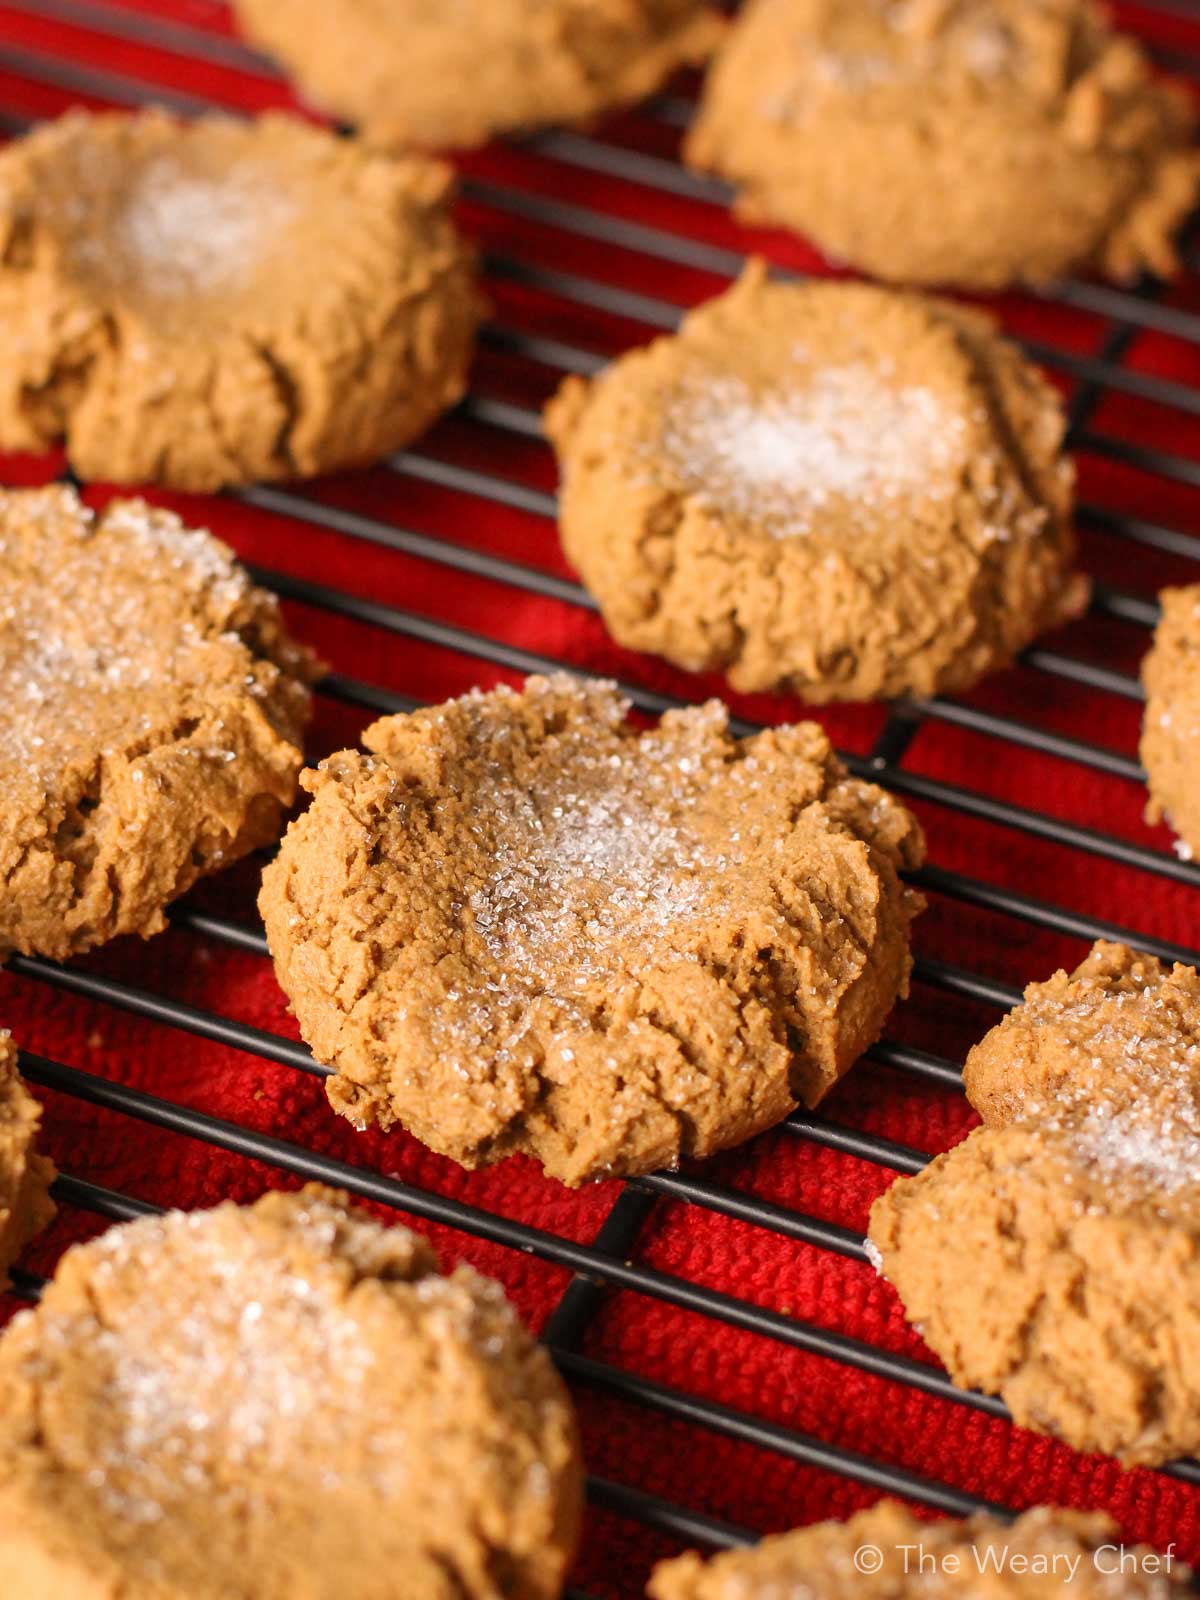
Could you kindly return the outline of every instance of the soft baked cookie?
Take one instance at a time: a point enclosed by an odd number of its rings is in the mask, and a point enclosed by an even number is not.
[[[1165,589],[1160,596],[1162,614],[1142,669],[1146,706],[1139,754],[1147,773],[1150,795],[1146,819],[1153,824],[1165,819],[1180,836],[1175,850],[1188,861],[1200,850],[1200,787],[1197,783],[1196,763],[1200,752],[1200,585]]]
[[[772,284],[756,264],[733,289],[687,316],[679,333],[621,357],[592,382],[569,377],[546,412],[546,429],[561,459],[561,539],[619,642],[696,670],[724,668],[738,690],[779,688],[819,702],[960,689],[1013,658],[1035,635],[1083,609],[1087,586],[1073,573],[1072,470],[1061,451],[1065,423],[1059,400],[1044,380],[981,314],[865,284]]]
[[[164,927],[163,908],[201,876],[277,837],[282,811],[294,798],[315,663],[285,632],[275,598],[254,586],[224,544],[141,501],[115,501],[96,515],[67,488],[0,492],[0,883],[0,961],[13,950],[61,959],[124,933],[150,935]]]
[[[429,1146],[472,1168],[524,1150],[562,1181],[645,1172],[738,1143],[821,1097],[875,1038],[910,975],[909,924],[922,902],[897,876],[924,857],[916,819],[878,788],[849,777],[819,727],[805,723],[735,740],[719,703],[667,714],[657,728],[638,733],[613,685],[558,676],[379,721],[363,736],[370,755],[344,751],[301,779],[315,797],[265,872],[260,904],[278,976],[317,1059],[336,1069],[328,1090],[334,1107],[360,1125],[401,1123]]]
[[[480,314],[473,256],[453,229],[449,169],[420,159],[392,159],[280,114],[246,122],[213,116],[188,124],[153,110],[135,116],[71,114],[0,151],[0,325],[6,329],[6,358],[0,374],[0,449],[41,450],[63,438],[80,475],[110,481],[153,481],[191,490],[323,472],[376,459],[419,434],[460,396]]]
[[[1029,984],[1020,1003],[968,1053],[963,1074],[967,1097],[989,1127],[1000,1127],[1025,1117],[1041,1118],[1074,1109],[1111,1112],[1118,1121],[1133,1115],[1169,1124],[1197,1097],[1184,1120],[1200,1134],[1200,973],[1183,963],[1168,967],[1155,958],[1118,943],[1099,941],[1070,975],[1060,970],[1045,982]]]
[[[26,1244],[50,1222],[56,1210],[48,1192],[56,1173],[50,1160],[36,1152],[35,1143],[41,1120],[41,1107],[27,1089],[19,1074],[17,1050],[8,1031],[0,1029],[0,1292],[8,1286],[8,1270]]]
[[[844,1522],[827,1521],[768,1538],[753,1548],[727,1551],[706,1562],[693,1552],[657,1566],[647,1589],[652,1600],[903,1600],[908,1595],[936,1600],[951,1596],[1051,1600],[1070,1594],[1089,1600],[1166,1600],[1189,1593],[1188,1570],[1171,1555],[1121,1543],[1117,1527],[1107,1516],[1041,1507],[1027,1512],[1010,1524],[982,1514],[962,1520],[922,1521],[894,1502],[882,1502]]]
[[[1200,1450],[1200,1377],[1192,1356],[1200,1330],[1200,974],[1182,965],[1171,970],[1122,946],[1100,944],[1074,973],[1029,986],[1024,1002],[971,1052],[964,1072],[969,1095],[986,1124],[915,1177],[899,1181],[875,1203],[869,1233],[882,1270],[900,1294],[907,1314],[959,1384],[1002,1395],[1019,1424],[1062,1437],[1077,1448],[1115,1453],[1125,1464],[1156,1464]]]
[[[684,148],[692,165],[724,175],[739,187],[738,211],[749,220],[779,222],[803,232],[827,253],[887,281],[995,288],[1018,281],[1045,282],[1082,267],[1127,280],[1144,268],[1166,275],[1179,268],[1172,237],[1200,190],[1195,113],[1186,88],[1156,79],[1138,43],[1114,32],[1093,0],[750,0],[711,72],[700,113]]]
[[[234,0],[234,12],[249,39],[281,60],[314,101],[361,127],[372,142],[429,147],[477,145],[496,134],[548,125],[587,123],[607,110],[645,98],[659,88],[676,68],[705,61],[722,35],[722,20],[708,0]]]
[[[332,1191],[312,1189],[203,1212],[141,1219],[67,1252],[37,1308],[17,1316],[0,1342],[0,1545],[4,1552],[5,1600],[177,1600],[494,1600],[554,1600],[576,1541],[583,1478],[570,1402],[546,1354],[531,1341],[497,1284],[462,1266],[444,1278],[427,1243],[404,1228],[383,1228]]]

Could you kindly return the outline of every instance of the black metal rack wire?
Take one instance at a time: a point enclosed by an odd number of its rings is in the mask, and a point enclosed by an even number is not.
[[[937,1368],[635,1262],[635,1243],[653,1208],[663,1200],[687,1203],[845,1257],[863,1259],[863,1240],[851,1230],[694,1174],[662,1173],[627,1183],[593,1242],[585,1245],[55,1061],[26,1053],[21,1065],[31,1083],[237,1154],[567,1268],[575,1275],[545,1330],[545,1340],[571,1382],[949,1513],[1006,1509],[958,1488],[581,1355],[580,1340],[604,1293],[627,1289],[999,1418],[1007,1414],[997,1399],[956,1389]],[[923,725],[937,721],[1139,785],[1144,779],[1136,759],[1125,753],[940,695],[892,709],[872,750],[847,765],[900,795],[1122,867],[1200,888],[1200,868],[1176,856],[909,769],[904,762]],[[1123,364],[1138,335],[1152,332],[1200,348],[1200,313],[1164,302],[1150,283],[1126,289],[1079,281],[1041,292],[1051,304],[1100,319],[1101,337],[1089,356],[1042,342],[1026,343],[1031,357],[1074,382],[1069,417],[1071,446],[1186,489],[1200,489],[1200,461],[1100,431],[1094,419],[1107,395],[1119,394],[1200,418],[1200,389]],[[237,496],[256,511],[362,541],[515,591],[594,610],[582,587],[549,571],[316,500],[298,488],[262,486]],[[503,182],[467,179],[462,188],[470,202],[507,218],[610,245],[639,256],[732,279],[744,264],[738,252]],[[303,1046],[240,1021],[82,969],[16,956],[11,972],[310,1075],[325,1073]],[[577,669],[566,663],[427,615],[260,566],[254,575],[286,599],[516,672]],[[15,0],[6,10],[241,73],[269,74],[266,65],[228,37],[108,0]],[[929,865],[913,877],[926,892],[1084,942],[1100,937],[1124,939],[1164,958],[1198,961],[1198,951],[980,879]],[[0,71],[37,86],[123,107],[155,101],[188,113],[211,108],[213,103],[139,76],[0,39]],[[725,189],[662,158],[589,134],[555,131],[526,142],[541,158],[691,201],[725,204]],[[676,326],[681,308],[662,299],[548,266],[523,251],[486,257],[489,276],[658,330]],[[393,457],[389,470],[462,496],[548,519],[556,513],[553,496],[496,474],[442,459],[418,445]],[[745,1531],[624,1485],[592,1479],[594,1502],[684,1539],[722,1546],[747,1539]],[[795,1138],[908,1174],[928,1159],[922,1152],[813,1114],[796,1113],[783,1126]],[[1079,520],[1137,547],[1187,559],[1200,559],[1200,534],[1086,503]],[[1021,658],[1025,670],[1135,702],[1142,693],[1136,680],[1106,665],[1037,646]],[[492,347],[556,371],[593,373],[605,359],[592,351],[503,324],[484,331]],[[916,977],[936,989],[1002,1009],[1018,998],[1012,986],[963,967],[924,958]],[[517,440],[541,437],[537,412],[503,399],[472,393],[460,410],[471,424]],[[265,958],[265,940],[254,927],[183,904],[171,920],[196,936]],[[952,1092],[962,1090],[956,1063],[910,1045],[884,1040],[870,1058]],[[62,1202],[121,1220],[151,1209],[138,1200],[65,1174],[56,1187]],[[413,708],[415,699],[333,672],[318,690],[350,707],[376,714]],[[1092,603],[1097,614],[1148,629],[1158,614],[1150,599],[1100,586]],[[637,708],[656,713],[683,702],[632,682],[622,686]],[[1187,1484],[1200,1485],[1200,1463],[1185,1460],[1162,1470]],[[672,125],[685,120],[687,102],[662,101],[653,113]],[[1169,64],[1200,76],[1200,59],[1174,51]],[[24,119],[0,108],[0,129],[21,131]],[[1191,9],[1161,2],[1146,9],[1192,17]],[[36,1295],[39,1279],[18,1274],[18,1290]]]

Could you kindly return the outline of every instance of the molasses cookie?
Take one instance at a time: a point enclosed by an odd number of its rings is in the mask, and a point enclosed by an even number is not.
[[[241,122],[214,116],[188,124],[154,110],[136,116],[71,114],[0,151],[0,323],[6,330],[6,360],[0,375],[0,449],[41,450],[62,439],[79,474],[109,481],[152,481],[191,490],[323,472],[376,459],[419,434],[462,393],[480,310],[473,260],[451,223],[449,170],[419,159],[393,159],[281,115]]]
[[[48,1192],[56,1173],[50,1161],[36,1152],[34,1147],[41,1119],[41,1107],[26,1088],[18,1072],[16,1048],[8,1031],[0,1030],[0,1292],[8,1286],[8,1270],[26,1244],[52,1220],[55,1209]]]
[[[546,429],[560,457],[562,541],[619,642],[697,671],[723,667],[738,690],[779,688],[818,702],[961,689],[1011,658],[1038,633],[1081,611],[1087,586],[1073,571],[1072,472],[1061,451],[1065,420],[1057,397],[1040,375],[976,312],[864,284],[771,284],[757,264],[727,293],[688,315],[678,333],[622,357],[592,382],[570,377],[546,411]]]
[[[383,1228],[330,1191],[311,1189],[203,1212],[142,1218],[68,1251],[36,1310],[20,1314],[0,1341],[0,1535],[8,1600],[204,1597],[243,1600],[489,1600],[502,1591],[516,1600],[554,1600],[573,1550],[580,1512],[581,1471],[571,1406],[549,1360],[522,1328],[498,1285],[463,1266],[444,1278],[426,1242],[401,1227]]]
[[[883,1502],[843,1523],[828,1521],[766,1539],[751,1549],[731,1550],[706,1563],[694,1553],[658,1565],[648,1587],[652,1600],[877,1600],[942,1600],[953,1595],[975,1600],[986,1593],[990,1600],[1056,1600],[1068,1593],[1090,1600],[1166,1600],[1189,1593],[1188,1571],[1169,1554],[1160,1555],[1146,1547],[1122,1545],[1118,1529],[1106,1516],[1043,1508],[1028,1511],[1011,1524],[982,1514],[964,1520],[920,1521],[896,1503]]]
[[[496,134],[556,124],[584,124],[610,109],[641,100],[659,88],[677,67],[704,62],[722,35],[720,13],[705,0],[445,0],[388,0],[234,0],[234,11],[249,40],[278,58],[319,105],[358,125],[372,142],[421,147],[476,146]]]
[[[141,501],[115,501],[96,515],[69,488],[0,492],[0,877],[0,960],[14,950],[62,959],[124,933],[154,934],[164,926],[163,908],[201,876],[277,837],[282,811],[294,798],[315,663],[286,635],[275,598],[254,587],[224,544]]]
[[[1022,1002],[971,1049],[964,1066],[964,1084],[970,1102],[990,1128],[1004,1126],[1025,1117],[1052,1113],[1057,1108],[1107,1109],[1115,1115],[1138,1112],[1171,1126],[1200,1091],[1200,973],[1182,963],[1169,968],[1157,959],[1117,943],[1098,941],[1086,958],[1070,975],[1060,970],[1047,981],[1028,985]],[[1200,1133],[1200,1097],[1184,1119]],[[1178,1065],[1198,1057],[1195,1073]]]
[[[1182,965],[1171,970],[1120,945],[1099,944],[1079,969],[1027,988],[1024,1002],[972,1051],[964,1070],[967,1090],[986,1125],[913,1178],[896,1182],[871,1210],[871,1241],[908,1314],[959,1384],[1002,1395],[1018,1423],[1134,1464],[1156,1464],[1200,1450],[1200,1383],[1191,1354],[1200,1324],[1200,974]]]
[[[1163,590],[1161,597],[1162,615],[1141,672],[1147,699],[1140,749],[1141,760],[1147,771],[1150,793],[1146,819],[1152,824],[1164,820],[1181,835],[1174,848],[1188,861],[1200,848],[1200,789],[1195,768],[1200,751],[1200,585]]]
[[[301,779],[315,796],[265,873],[260,903],[278,976],[317,1059],[336,1069],[328,1088],[334,1107],[359,1125],[401,1123],[432,1148],[472,1168],[524,1150],[563,1182],[642,1172],[736,1144],[822,1097],[874,1039],[910,975],[909,924],[922,902],[897,876],[923,859],[923,839],[914,817],[878,788],[849,777],[819,727],[805,723],[735,740],[719,703],[666,714],[655,729],[636,731],[614,686],[557,676],[378,721],[363,737],[370,755],[343,751]]]
[[[1155,78],[1138,43],[1113,31],[1095,0],[759,0],[750,0],[713,68],[685,153],[694,166],[719,173],[739,187],[738,211],[749,220],[783,223],[806,235],[831,256],[888,281],[993,288],[1017,282],[1044,282],[1081,268],[1131,280],[1143,267],[1168,276],[1179,267],[1172,237],[1195,201],[1200,182],[1194,110],[1186,88]]]

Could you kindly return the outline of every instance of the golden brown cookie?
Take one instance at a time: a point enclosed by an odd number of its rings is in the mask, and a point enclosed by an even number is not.
[[[51,1221],[56,1209],[48,1194],[56,1172],[51,1162],[34,1149],[41,1118],[41,1106],[29,1093],[19,1073],[17,1050],[8,1031],[0,1030],[0,1292],[8,1286],[8,1270],[26,1244]]]
[[[704,62],[722,35],[721,17],[708,0],[234,0],[234,12],[249,40],[278,58],[319,105],[360,126],[372,143],[426,147],[478,145],[496,134],[556,124],[585,124],[610,109],[650,96],[680,66]]]
[[[315,662],[286,635],[275,598],[254,586],[228,549],[205,532],[186,529],[175,515],[135,500],[113,502],[97,516],[65,487],[0,493],[0,882],[0,960],[14,950],[62,959],[124,933],[154,934],[164,926],[163,908],[197,879],[278,836],[283,808],[294,798]]]
[[[894,1502],[883,1502],[843,1523],[828,1521],[765,1539],[754,1548],[726,1552],[706,1563],[693,1553],[658,1565],[647,1590],[653,1600],[904,1600],[908,1595],[925,1600],[983,1600],[1059,1600],[1068,1593],[1082,1600],[1166,1600],[1189,1593],[1188,1570],[1170,1554],[1121,1543],[1117,1526],[1104,1516],[1042,1507],[1027,1512],[1010,1525],[983,1514],[962,1520],[921,1521]]]
[[[525,1332],[498,1285],[463,1266],[443,1278],[428,1244],[402,1227],[383,1228],[331,1191],[315,1189],[202,1212],[141,1219],[68,1251],[37,1309],[19,1315],[0,1342],[0,1545],[4,1549],[5,1600],[178,1600],[493,1600],[554,1600],[576,1541],[583,1478],[570,1402],[549,1360]]]
[[[986,1125],[912,1179],[897,1181],[872,1209],[870,1235],[883,1272],[897,1288],[906,1311],[959,1384],[1002,1395],[1019,1424],[1058,1435],[1078,1448],[1113,1453],[1127,1464],[1156,1464],[1200,1450],[1200,1376],[1191,1353],[1200,1334],[1200,974],[1182,965],[1172,970],[1121,945],[1099,944],[1077,970],[1028,987],[1024,1002],[972,1051],[964,1071],[968,1092]]]
[[[154,110],[136,116],[71,114],[0,151],[0,325],[6,329],[6,358],[0,376],[0,448],[41,450],[63,438],[79,474],[108,481],[153,481],[191,490],[323,472],[376,459],[414,438],[461,395],[480,311],[473,257],[452,226],[449,169],[420,159],[393,159],[279,114],[248,122],[209,116],[189,125]]]
[[[692,165],[721,174],[739,187],[738,211],[749,220],[783,223],[810,237],[824,252],[886,281],[994,288],[1016,282],[1044,282],[1082,268],[1129,280],[1144,267],[1167,276],[1179,268],[1172,237],[1200,190],[1195,114],[1186,88],[1156,79],[1138,43],[1114,32],[1094,0],[750,0],[712,71],[685,152]]]
[[[643,1172],[736,1144],[822,1096],[875,1038],[910,974],[908,928],[922,901],[897,876],[923,859],[923,839],[914,817],[882,791],[848,776],[819,727],[805,723],[735,740],[718,703],[667,714],[657,728],[638,733],[613,685],[555,676],[378,722],[363,736],[370,755],[344,751],[301,779],[315,796],[265,873],[260,905],[278,976],[317,1059],[337,1069],[328,1089],[334,1107],[360,1125],[401,1123],[429,1146],[472,1168],[524,1150],[564,1182]]]
[[[1139,755],[1147,772],[1150,794],[1146,819],[1153,824],[1165,820],[1180,836],[1174,847],[1183,860],[1191,860],[1200,848],[1200,785],[1195,765],[1200,755],[1200,585],[1164,590],[1160,596],[1162,612],[1151,649],[1143,662],[1142,675],[1147,700]]]
[[[1200,1135],[1200,1097],[1200,1059],[1200,973],[1182,963],[1169,968],[1157,959],[1116,943],[1098,940],[1085,960],[1069,975],[1060,970],[1047,981],[1028,985],[1022,1002],[971,1049],[963,1069],[967,1097],[989,1127],[1000,1127],[1028,1116],[1044,1117],[1081,1108],[1092,1114],[1102,1108],[1120,1120],[1134,1113],[1172,1128],[1180,1116]]]
[[[1039,632],[1080,611],[1087,595],[1084,581],[1073,573],[1072,472],[1061,451],[1065,420],[1057,397],[1036,371],[977,313],[894,291],[849,284],[772,285],[755,265],[732,290],[687,316],[679,333],[621,358],[590,383],[570,377],[546,412],[546,429],[561,458],[561,539],[618,641],[696,671],[723,667],[738,690],[784,689],[816,702],[960,689],[1011,658]]]

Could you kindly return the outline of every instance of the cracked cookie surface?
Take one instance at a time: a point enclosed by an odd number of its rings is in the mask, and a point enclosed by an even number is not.
[[[295,75],[302,90],[322,106],[357,124],[372,142],[427,148],[478,145],[494,135],[558,124],[586,124],[607,110],[641,100],[656,91],[677,68],[706,60],[724,29],[717,9],[705,0],[235,0],[234,11],[249,40],[277,57]]]
[[[961,1520],[921,1521],[897,1503],[884,1501],[844,1522],[827,1521],[768,1538],[752,1548],[725,1552],[706,1562],[693,1552],[658,1565],[647,1589],[652,1600],[901,1600],[910,1595],[920,1600],[1001,1599],[1058,1600],[1067,1592],[1091,1600],[1169,1600],[1189,1593],[1186,1567],[1143,1546],[1122,1545],[1116,1524],[1106,1516],[1038,1506],[1009,1523],[982,1514]],[[1117,1568],[1121,1551],[1127,1552],[1125,1570]]]
[[[1093,0],[750,0],[713,67],[684,153],[692,165],[721,174],[738,186],[738,210],[749,220],[784,223],[807,236],[830,255],[885,281],[995,288],[1021,281],[1044,282],[1083,268],[1130,280],[1143,268],[1168,276],[1179,269],[1173,237],[1200,191],[1195,109],[1186,88],[1155,77],[1139,44],[1113,31]]]
[[[142,1218],[67,1252],[37,1308],[17,1316],[0,1342],[0,1522],[7,1600],[113,1600],[342,1600],[487,1600],[501,1592],[518,1600],[554,1600],[576,1541],[583,1477],[570,1401],[548,1358],[522,1327],[499,1285],[463,1266],[442,1277],[430,1246],[403,1227],[383,1227],[331,1191],[311,1188],[296,1194],[270,1194],[251,1206]]]
[[[1100,943],[1077,970],[1028,987],[1024,1001],[970,1053],[964,1073],[968,1095],[986,1123],[912,1179],[900,1179],[872,1207],[870,1238],[911,1319],[960,1384],[1002,1395],[1019,1424],[1064,1438],[1079,1449],[1114,1453],[1126,1464],[1156,1464],[1200,1450],[1200,1385],[1190,1353],[1200,1332],[1200,974],[1180,964],[1172,970],[1121,945]]]
[[[265,873],[260,905],[280,982],[317,1059],[336,1069],[328,1087],[333,1106],[359,1124],[400,1122],[428,1145],[472,1168],[523,1150],[564,1182],[645,1171],[736,1144],[822,1097],[877,1035],[910,974],[909,924],[922,902],[897,876],[923,859],[923,838],[913,816],[878,788],[849,777],[820,729],[807,723],[734,740],[718,703],[666,715],[657,727],[638,733],[613,685],[554,677],[378,722],[363,737],[370,755],[344,751],[301,779],[315,796]]]
[[[1070,526],[1073,474],[1062,454],[1064,415],[1054,391],[984,317],[940,302],[860,284],[771,284],[757,264],[727,293],[686,316],[679,333],[623,356],[592,381],[570,377],[546,410],[546,428],[561,461],[561,540],[618,641],[693,670],[725,669],[739,691],[779,688],[815,702],[961,689],[1009,660],[1039,632],[1079,612],[1086,599],[1086,582],[1072,571],[1076,543]]]
[[[10,1033],[0,1028],[0,1293],[8,1286],[8,1270],[26,1244],[50,1222],[56,1209],[48,1194],[56,1173],[51,1161],[36,1151],[35,1144],[41,1121],[41,1107],[27,1089],[19,1073],[17,1050]]]
[[[135,115],[72,113],[0,151],[0,323],[7,329],[6,358],[0,377],[0,449],[40,451],[62,440],[80,476],[112,482],[157,482],[190,491],[323,472],[375,460],[418,435],[461,396],[480,311],[473,259],[450,220],[450,171],[422,159],[393,159],[279,114],[248,122],[209,116],[190,124],[153,110]]]
[[[1161,617],[1142,668],[1146,705],[1139,754],[1147,775],[1150,795],[1146,819],[1153,824],[1164,819],[1179,835],[1175,848],[1183,859],[1192,860],[1200,849],[1200,788],[1196,781],[1196,766],[1200,756],[1200,584],[1163,590],[1160,595]]]
[[[148,936],[164,927],[163,908],[201,876],[277,837],[283,810],[294,798],[315,662],[285,633],[276,598],[255,587],[224,544],[139,500],[117,500],[95,514],[68,488],[0,492],[0,944],[0,960],[13,951],[62,959],[128,932]]]

